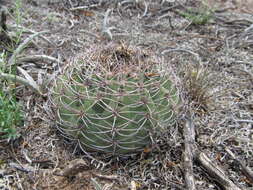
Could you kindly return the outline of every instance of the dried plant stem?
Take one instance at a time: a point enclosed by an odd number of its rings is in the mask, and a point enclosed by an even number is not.
[[[22,77],[16,76],[18,75],[8,74],[0,72],[0,78],[1,78],[14,81],[15,82],[17,82],[29,87],[30,87],[37,92],[37,93],[42,94],[42,93],[37,85],[34,85],[24,78]]]
[[[70,11],[83,10],[88,9],[90,7],[88,6],[80,6],[76,7],[73,7],[69,9]]]
[[[32,62],[39,61],[45,60],[54,62],[59,63],[60,63],[59,59],[57,59],[53,57],[45,55],[30,55],[32,56],[19,57],[17,58],[17,62],[29,62],[34,61]]]
[[[102,26],[102,34],[106,35],[108,39],[109,38],[111,41],[113,37],[113,36],[111,32],[111,28],[112,29],[115,27],[110,27],[106,26],[108,25],[108,17],[111,11],[111,9],[108,9],[105,14]]]
[[[144,1],[145,10],[144,11],[143,15],[140,17],[142,18],[146,16],[148,11],[148,4]]]
[[[72,11],[83,10],[91,8],[98,7],[101,5],[99,4],[92,4],[94,5],[84,6],[73,7],[68,10]]]
[[[85,30],[80,30],[81,33],[84,33],[96,38],[97,39],[99,39],[99,36],[89,31]]]
[[[193,55],[193,57],[194,55],[199,62],[201,60],[198,54],[193,52],[190,50],[180,48],[176,49],[170,48],[172,49],[166,49],[161,52],[162,55],[173,52],[177,51],[178,52],[186,52]]]
[[[23,41],[25,42],[21,43],[13,53],[10,59],[9,60],[7,65],[10,66],[15,64],[16,63],[16,59],[17,55],[21,53],[24,48],[36,37],[39,35],[49,32],[47,31],[43,31],[33,34],[30,36],[25,40]]]
[[[120,177],[116,175],[104,175],[93,172],[92,171],[92,175],[95,177],[108,180],[115,180],[119,181]]]
[[[15,30],[13,29],[18,29],[22,31],[22,33],[27,33],[34,34],[38,32],[35,31],[19,25],[14,25],[16,24],[12,25],[11,24],[10,29]],[[55,46],[54,42],[50,41],[49,39],[42,35],[38,36],[46,42],[54,46]]]

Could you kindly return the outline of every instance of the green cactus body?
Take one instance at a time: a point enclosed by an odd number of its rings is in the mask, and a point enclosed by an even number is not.
[[[79,63],[72,69],[68,70],[57,78],[50,98],[55,111],[59,129],[72,138],[77,139],[84,150],[102,152],[114,155],[121,155],[139,151],[151,144],[151,137],[154,137],[168,126],[172,125],[175,120],[174,106],[178,104],[179,100],[178,92],[167,74],[157,74],[149,77],[145,71],[134,72],[135,76],[130,76],[129,73],[121,72],[110,74],[105,71],[98,71],[94,66],[88,69],[85,63]]]

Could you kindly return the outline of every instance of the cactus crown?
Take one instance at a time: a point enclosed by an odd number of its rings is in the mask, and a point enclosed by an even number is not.
[[[78,140],[82,148],[86,150],[107,153],[114,155],[121,155],[143,150],[143,148],[151,144],[151,140],[161,131],[175,122],[175,115],[174,107],[178,104],[179,100],[178,92],[171,79],[170,74],[162,69],[159,63],[150,58],[149,54],[120,45],[93,51],[87,56],[82,56],[75,59],[55,81],[53,91],[50,96],[50,101],[53,107],[59,129],[68,136]]]

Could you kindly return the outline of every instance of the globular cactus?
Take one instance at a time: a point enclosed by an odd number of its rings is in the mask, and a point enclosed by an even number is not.
[[[68,136],[78,140],[83,149],[87,151],[96,151],[106,153],[113,155],[122,155],[142,150],[151,144],[156,135],[171,125],[175,122],[175,107],[179,102],[179,97],[178,92],[172,80],[171,73],[162,68],[160,63],[155,61],[145,54],[139,51],[121,46],[113,46],[113,48],[106,48],[101,51],[91,51],[89,55],[76,58],[55,81],[53,89],[49,99],[53,108],[60,131]]]

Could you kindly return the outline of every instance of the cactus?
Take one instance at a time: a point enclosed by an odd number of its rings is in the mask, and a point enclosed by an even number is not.
[[[175,122],[175,106],[179,101],[178,92],[174,85],[168,72],[161,71],[160,64],[151,61],[144,55],[140,56],[136,51],[121,46],[117,48],[106,48],[102,51],[78,58],[55,80],[53,90],[49,98],[56,116],[55,118],[58,123],[58,129],[68,136],[78,140],[83,149],[90,151],[94,151],[106,153],[113,155],[121,155],[139,151],[151,144],[157,134]]]

